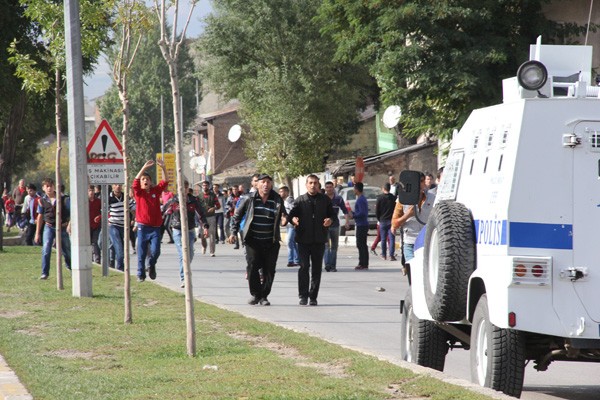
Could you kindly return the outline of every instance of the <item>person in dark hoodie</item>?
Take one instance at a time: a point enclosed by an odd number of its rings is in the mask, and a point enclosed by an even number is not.
[[[328,237],[328,228],[332,223],[335,216],[331,200],[327,195],[321,193],[319,179],[316,175],[309,175],[306,180],[307,192],[296,199],[288,217],[296,230],[296,239],[300,262],[300,268],[298,274],[299,304],[315,306],[318,304],[317,300],[320,284],[325,243]]]

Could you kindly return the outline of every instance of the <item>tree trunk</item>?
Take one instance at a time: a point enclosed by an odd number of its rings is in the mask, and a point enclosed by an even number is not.
[[[61,98],[60,94],[61,76],[60,71],[57,67],[55,70],[55,112],[56,134],[56,159],[55,168],[56,172],[55,176],[56,202],[56,226],[55,235],[56,246],[57,290],[64,290],[62,272],[62,264],[61,260],[62,254],[62,193],[61,186],[62,184],[60,171],[61,141],[61,106],[60,102]]]
[[[4,186],[9,189],[11,188],[12,169],[15,157],[16,149],[16,145],[22,132],[22,127],[25,113],[26,99],[26,94],[24,90],[21,90],[15,100],[13,104],[5,127],[2,144],[2,151],[0,154],[0,192]]]
[[[124,170],[124,221],[124,323],[128,324],[132,324],[132,309],[131,305],[130,274],[130,228],[129,195],[129,183],[127,163],[127,144],[129,116],[129,107],[126,77],[123,77],[120,86],[119,95],[122,105],[123,120],[122,135],[123,162]]]

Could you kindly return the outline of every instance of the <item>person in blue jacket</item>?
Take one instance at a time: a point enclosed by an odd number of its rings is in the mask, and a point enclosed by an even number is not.
[[[354,190],[356,197],[355,207],[353,215],[355,221],[356,237],[356,244],[359,254],[359,262],[355,269],[356,270],[368,270],[369,260],[369,255],[367,243],[368,225],[368,203],[363,193],[364,186],[362,182],[356,182],[354,186]]]

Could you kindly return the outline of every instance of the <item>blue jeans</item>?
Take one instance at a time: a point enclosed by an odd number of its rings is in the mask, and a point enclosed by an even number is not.
[[[148,250],[150,251],[149,258],[149,267],[155,267],[160,253],[161,227],[155,227],[138,224],[138,243],[137,241],[138,264],[137,277],[144,279],[146,278],[145,265],[145,261],[148,254]]]
[[[110,239],[114,252],[115,267],[122,272],[124,269],[124,227],[116,225],[109,224],[109,235]]]
[[[407,263],[413,258],[414,258],[414,244],[404,243],[403,246],[403,251],[406,264]]]
[[[287,228],[287,237],[288,259],[288,263],[300,264],[298,249],[297,244],[295,241],[296,231],[292,226],[288,225]]]
[[[325,244],[324,263],[327,268],[336,268],[337,256],[337,251],[339,244],[339,239],[340,233],[339,226],[330,226],[328,229],[328,239]]]
[[[182,239],[181,230],[173,228],[173,238],[179,255],[180,277],[181,281],[184,281],[183,251],[182,250]],[[188,230],[189,242],[189,258],[190,266],[194,256],[194,245],[195,233],[194,229]]]
[[[388,237],[389,239],[389,244],[390,248],[389,253],[390,257],[393,257],[395,253],[395,236],[391,228],[391,220],[389,221],[380,221],[379,226],[379,230],[381,238],[382,255],[385,257],[387,255]]]
[[[219,240],[223,242],[225,241],[224,220],[224,213],[215,213],[216,223],[216,227],[217,231],[216,235],[217,241]]]
[[[42,253],[42,275],[49,276],[50,267],[50,263],[52,248],[56,235],[56,229],[44,224]],[[68,269],[71,269],[71,247],[69,235],[67,233],[64,227],[61,231],[61,241],[62,254],[65,260],[65,263]]]

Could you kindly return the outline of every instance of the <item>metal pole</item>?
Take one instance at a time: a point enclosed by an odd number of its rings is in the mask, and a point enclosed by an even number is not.
[[[161,141],[161,152],[163,159],[164,157],[164,113],[163,96],[161,95]]]
[[[101,203],[102,211],[101,228],[102,242],[101,255],[102,275],[106,277],[109,271],[109,259],[110,255],[109,253],[110,245],[109,238],[108,213],[109,191],[111,186],[104,183],[101,187]]]
[[[64,7],[66,50],[66,63],[68,122],[70,182],[71,202],[71,238],[72,294],[76,297],[92,297],[92,253],[89,220],[89,203],[87,193],[88,184],[85,127],[84,120],[83,72],[82,63],[81,38],[79,6],[79,0],[65,0]]]

